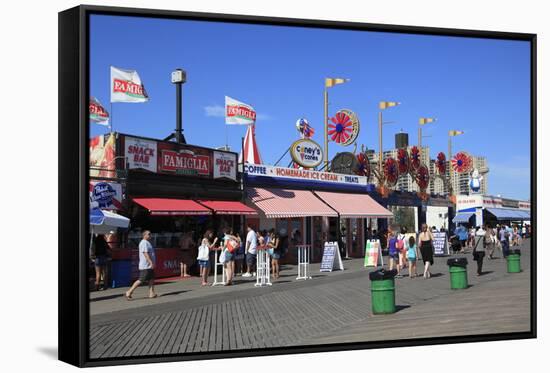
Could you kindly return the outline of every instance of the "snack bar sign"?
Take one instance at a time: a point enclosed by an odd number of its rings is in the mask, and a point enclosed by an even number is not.
[[[157,142],[153,141],[129,137],[125,137],[125,154],[128,164],[128,168],[133,169],[144,169],[153,172],[157,172]]]
[[[213,154],[213,166],[214,170],[213,174],[215,179],[220,178],[227,178],[236,181],[236,155],[231,153],[226,153],[214,151]]]
[[[171,172],[183,175],[194,175],[209,176],[211,173],[210,157],[207,155],[196,154],[192,150],[184,149],[179,151],[171,150],[161,150],[160,170],[166,172]]]

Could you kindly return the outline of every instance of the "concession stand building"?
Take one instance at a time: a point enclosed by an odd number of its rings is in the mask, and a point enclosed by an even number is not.
[[[242,203],[243,195],[240,176],[237,172],[237,153],[117,133],[91,139],[90,148],[91,160],[89,165],[92,172],[95,168],[103,170],[92,175],[93,181],[116,179],[122,186],[122,194],[117,210],[131,219],[131,232],[119,235],[118,239],[120,247],[114,259],[135,261],[137,256],[137,246],[141,238],[141,230],[150,229],[153,235],[152,239],[157,255],[157,277],[176,276],[180,273],[179,263],[182,253],[180,249],[182,236],[187,233],[195,245],[207,229],[211,228],[218,232],[228,226],[239,232],[243,223],[243,216],[257,216],[256,211]],[[196,252],[187,253],[191,258],[196,257]],[[137,264],[131,266],[137,269]]]
[[[344,253],[353,257],[359,257],[364,255],[366,237],[365,232],[368,225],[367,219],[387,219],[393,215],[368,195],[370,188],[365,177],[323,172],[305,169],[288,168],[255,164],[244,164],[244,172],[245,198],[247,205],[257,210],[259,215],[255,218],[248,218],[256,228],[268,230],[273,228],[282,236],[288,238],[288,253],[285,257],[286,262],[295,262],[295,252],[293,248],[297,245],[312,245],[311,260],[315,262],[321,259],[324,241],[339,241]]]
[[[493,196],[475,195],[459,195],[457,198],[457,212],[453,219],[453,223],[471,226],[481,226],[484,224],[489,224],[494,227],[497,224],[506,224],[510,225],[511,223],[520,224],[529,223],[531,219],[531,205],[529,201],[523,201]]]

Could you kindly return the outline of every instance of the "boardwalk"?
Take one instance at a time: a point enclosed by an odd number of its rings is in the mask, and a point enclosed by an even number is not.
[[[127,302],[120,295],[121,291],[116,289],[95,294],[91,305],[90,358],[99,358],[279,347],[300,345],[479,334],[530,331],[530,276],[528,248],[524,246],[522,260],[523,273],[507,274],[504,259],[486,261],[484,276],[476,277],[474,262],[469,265],[470,289],[450,291],[446,258],[437,258],[432,279],[397,279],[396,301],[399,311],[393,315],[371,316],[370,289],[367,270],[363,268],[361,259],[345,261],[346,271],[317,275],[310,281],[294,281],[296,274],[293,266],[283,271],[283,277],[270,288],[254,288],[251,281],[242,279],[241,284],[230,288],[201,288],[189,280],[159,286],[158,290],[163,296],[156,300],[143,299]]]

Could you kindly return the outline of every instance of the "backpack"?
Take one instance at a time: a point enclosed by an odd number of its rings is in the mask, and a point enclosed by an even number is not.
[[[404,243],[404,239],[397,239],[396,243],[395,244],[396,249],[399,251],[403,251],[405,246]]]
[[[225,245],[227,249],[230,253],[234,253],[237,248],[238,248],[238,244],[235,240],[231,239],[227,239]]]

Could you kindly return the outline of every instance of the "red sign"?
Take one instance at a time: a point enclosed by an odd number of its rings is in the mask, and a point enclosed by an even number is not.
[[[180,274],[180,266],[181,254],[180,250],[176,249],[166,248],[155,249],[156,259],[156,265],[154,270],[156,278],[169,277],[175,276]]]
[[[167,171],[186,174],[195,174],[207,176],[211,174],[211,165],[210,156],[206,155],[195,154],[193,151],[187,150],[183,150],[179,152],[170,150],[161,150],[160,169],[163,171]]]
[[[143,85],[137,84],[134,83],[130,81],[126,81],[114,78],[113,92],[118,92],[127,93],[132,95],[147,96],[144,93]]]

